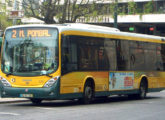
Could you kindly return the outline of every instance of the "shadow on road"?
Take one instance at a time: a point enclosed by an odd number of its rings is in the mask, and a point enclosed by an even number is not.
[[[40,104],[34,104],[27,102],[28,103],[14,104],[17,106],[30,106],[45,107],[67,107],[76,106],[85,105],[81,103],[77,100],[45,100]],[[137,101],[137,102],[150,100],[151,99],[159,99],[162,97],[157,97],[149,96],[145,99],[141,100],[134,98],[130,98],[126,96],[110,96],[112,97],[102,98],[97,98],[90,104],[88,104],[88,106],[90,105],[103,104],[112,103],[110,104],[115,104],[119,102],[124,104],[124,103],[132,101]]]

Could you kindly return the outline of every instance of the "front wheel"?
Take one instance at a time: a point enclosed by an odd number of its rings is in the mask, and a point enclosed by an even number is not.
[[[94,88],[92,86],[91,82],[87,82],[84,87],[84,90],[83,97],[84,98],[80,99],[82,103],[87,104],[91,103],[92,99],[93,101],[94,95]]]
[[[31,98],[33,99],[30,99],[33,104],[41,104],[42,100],[43,99],[37,99]]]

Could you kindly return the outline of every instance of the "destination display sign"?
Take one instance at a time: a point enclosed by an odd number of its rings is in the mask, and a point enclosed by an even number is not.
[[[35,29],[37,30],[29,29],[24,29],[26,30],[20,29],[13,29],[12,31],[11,38],[17,38],[32,37],[51,37],[52,35],[51,36],[51,31],[48,29]]]

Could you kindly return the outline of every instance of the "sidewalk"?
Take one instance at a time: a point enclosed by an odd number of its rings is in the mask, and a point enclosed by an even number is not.
[[[0,96],[0,104],[5,103],[12,103],[21,102],[25,102],[29,101],[29,99],[23,98],[1,98]]]

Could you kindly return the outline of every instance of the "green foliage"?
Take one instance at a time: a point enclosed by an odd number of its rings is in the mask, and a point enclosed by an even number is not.
[[[111,3],[110,6],[110,14],[114,16],[114,11],[116,3],[115,5],[115,3]]]
[[[144,13],[139,13],[139,19],[142,20],[143,18]]]
[[[0,3],[0,12],[1,10],[0,17],[0,30],[3,30],[3,32],[6,28],[7,27],[12,25],[12,20],[9,20],[7,15],[6,14],[7,10],[6,12],[6,5],[5,4],[1,4],[1,1]],[[8,2],[8,0],[5,1]]]
[[[128,3],[128,14],[136,14],[137,12],[137,6],[135,2],[133,1],[129,2]]]
[[[41,5],[40,5],[38,9],[35,9],[33,8],[34,0],[28,0],[28,2],[27,4],[27,0],[23,0],[24,9],[25,11],[25,15],[30,17],[34,17],[41,20],[46,21],[44,22],[49,24],[54,23],[59,23],[72,22],[76,22],[77,19],[81,17],[86,17],[84,18],[93,17],[98,17],[96,16],[100,13],[99,12],[96,6],[95,0],[93,0],[93,4],[91,0],[85,0],[87,1],[81,0],[44,0]],[[63,4],[59,3],[62,1],[65,3]]]
[[[125,15],[126,13],[126,9],[124,5],[119,7],[118,8],[118,14],[121,15]]]
[[[144,13],[153,13],[154,9],[153,3],[154,2],[151,1],[147,2],[144,6],[145,10],[144,8]]]
[[[119,6],[118,3],[112,2],[114,3],[112,3],[109,5],[110,9],[110,16],[111,14],[114,18],[115,10],[115,6],[117,6],[117,11],[116,11],[118,15],[125,15],[126,13],[126,6]]]
[[[10,20],[7,18],[9,17],[4,14],[0,14],[0,29],[4,31],[6,28],[7,27],[12,25],[12,20]]]

